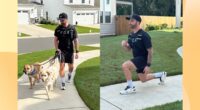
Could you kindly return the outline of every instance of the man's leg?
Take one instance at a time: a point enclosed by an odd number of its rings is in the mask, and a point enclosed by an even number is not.
[[[60,63],[60,70],[59,70],[61,81],[61,89],[64,90],[65,88],[65,72],[64,74],[65,63]]]
[[[135,92],[135,85],[133,83],[132,79],[132,75],[131,71],[135,70],[136,68],[136,67],[130,60],[125,62],[122,64],[122,69],[126,78],[127,82],[127,86],[128,85],[124,90],[120,91],[120,94],[124,95]]]
[[[68,63],[68,72],[69,70],[68,77],[68,83],[70,81],[72,73],[74,68],[74,64],[72,63]]]
[[[154,75],[149,73],[150,74],[138,73],[138,76],[141,82],[145,82],[156,78],[155,77]]]
[[[133,87],[132,80],[132,75],[131,71],[135,70],[136,68],[134,64],[129,60],[125,62],[122,64],[122,69],[127,81],[128,85],[129,86]]]
[[[163,76],[163,81],[166,76],[166,72],[158,72],[156,73],[150,73],[146,74],[142,73],[138,73],[138,76],[141,82],[145,82],[153,79],[161,78],[162,78]],[[161,80],[162,80],[162,79],[161,79]]]

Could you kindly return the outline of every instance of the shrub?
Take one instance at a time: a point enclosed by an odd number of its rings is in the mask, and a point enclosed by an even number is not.
[[[48,24],[55,25],[58,24],[54,21],[46,20],[47,19],[42,19],[40,22],[40,24]]]
[[[156,25],[149,25],[147,24],[145,29],[146,31],[159,30],[160,28],[160,26]]]
[[[166,29],[168,26],[169,25],[165,23],[160,25],[162,26],[159,28],[163,29]]]

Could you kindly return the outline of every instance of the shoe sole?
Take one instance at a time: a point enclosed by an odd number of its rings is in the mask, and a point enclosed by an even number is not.
[[[131,94],[136,93],[136,90],[133,91],[125,94],[121,93],[119,94],[121,95],[127,95]]]

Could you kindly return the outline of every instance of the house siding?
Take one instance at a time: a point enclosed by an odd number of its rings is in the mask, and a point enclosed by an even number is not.
[[[100,32],[101,36],[108,35],[115,35],[115,22],[116,8],[116,0],[110,0],[110,4],[108,4],[110,5],[106,4],[106,0],[101,0],[100,3],[100,11],[106,12],[104,11],[110,11],[111,13],[111,23],[105,23],[105,19],[104,18],[103,23],[100,24],[101,31]]]
[[[72,13],[72,9],[64,5],[63,0],[45,0],[43,1],[44,5],[44,13],[48,12],[48,18],[53,21],[58,22],[58,21],[57,19],[60,13],[64,12],[68,14],[69,22],[70,23],[72,24],[73,18]],[[45,16],[46,18],[46,15]]]

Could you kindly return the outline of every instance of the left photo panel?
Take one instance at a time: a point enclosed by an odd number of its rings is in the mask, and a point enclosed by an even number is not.
[[[99,110],[100,108],[99,78],[100,66],[100,23],[100,0],[18,0],[17,14],[18,20],[17,22],[18,26],[17,32],[18,48],[18,70],[17,74],[18,80],[17,79],[18,97],[18,110],[70,110]]]

